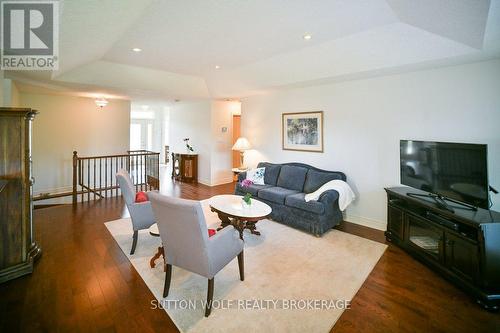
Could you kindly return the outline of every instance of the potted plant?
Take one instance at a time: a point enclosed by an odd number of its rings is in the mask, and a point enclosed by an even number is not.
[[[252,201],[252,197],[251,193],[247,192],[246,193],[242,199],[242,207],[245,208],[250,208]],[[241,184],[242,188],[247,189],[253,184],[252,180],[246,179],[241,182]]]
[[[187,153],[190,154],[195,151],[194,150],[193,148],[189,143],[190,138],[186,138],[182,140],[185,142]]]

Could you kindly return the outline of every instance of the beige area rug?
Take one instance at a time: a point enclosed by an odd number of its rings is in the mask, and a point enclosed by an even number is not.
[[[157,299],[151,301],[154,306],[163,304],[166,312],[182,332],[254,332],[258,330],[272,332],[329,332],[342,313],[344,305],[353,298],[386,249],[386,245],[335,230],[330,231],[320,238],[308,234],[269,220],[260,221],[257,225],[262,236],[252,235],[245,230],[245,281],[240,281],[236,258],[215,276],[214,307],[210,316],[205,319],[202,301],[206,301],[207,279],[173,266],[171,287],[167,302],[161,303],[165,275],[160,259],[155,269],[150,268],[149,261],[160,244],[160,239],[149,235],[147,231],[140,231],[136,254],[129,256],[132,240],[131,220],[121,219],[105,223],[107,228]],[[205,206],[209,228],[218,225],[218,217]]]

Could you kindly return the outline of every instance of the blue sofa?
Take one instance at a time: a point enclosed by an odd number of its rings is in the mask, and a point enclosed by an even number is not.
[[[308,232],[320,236],[341,222],[343,217],[338,205],[338,192],[334,190],[328,190],[321,195],[318,201],[311,201],[307,202],[304,200],[305,194],[313,192],[329,181],[337,179],[346,181],[345,173],[322,170],[303,163],[292,163],[276,164],[261,162],[257,167],[265,167],[264,185],[252,185],[246,189],[241,186],[241,181],[246,178],[246,171],[238,174],[238,183],[235,189],[235,194],[240,195],[251,193],[252,197],[266,203],[272,207],[271,219]]]

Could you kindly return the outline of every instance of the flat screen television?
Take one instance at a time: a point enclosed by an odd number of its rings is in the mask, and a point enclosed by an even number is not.
[[[402,184],[435,194],[440,197],[453,199],[477,207],[488,209],[489,203],[487,161],[487,145],[481,144],[435,142],[424,141],[400,140],[400,172]]]

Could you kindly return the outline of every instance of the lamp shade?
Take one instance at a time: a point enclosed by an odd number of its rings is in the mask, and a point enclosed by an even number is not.
[[[242,137],[241,137],[239,138],[238,138],[234,145],[233,144],[232,150],[238,150],[240,151],[247,150],[251,149],[251,146],[249,142],[246,138]]]

